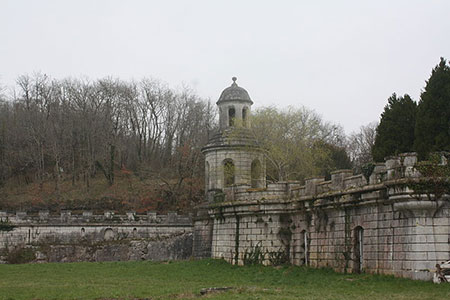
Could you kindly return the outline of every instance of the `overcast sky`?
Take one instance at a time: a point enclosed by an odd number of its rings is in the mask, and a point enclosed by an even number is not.
[[[243,1],[196,0],[172,1],[114,1],[110,0],[44,1],[0,0],[0,85],[12,86],[19,75],[41,72],[55,78],[87,76],[92,79],[113,76],[125,79],[158,78],[174,87],[188,84],[201,96],[216,101],[224,88],[230,85],[232,76],[237,76],[239,85],[247,89],[256,106],[276,105],[280,107],[305,105],[322,115],[324,119],[341,124],[348,133],[372,121],[378,120],[388,97],[394,92],[398,94],[408,93],[417,101],[433,67],[439,62],[439,57],[450,58],[450,1],[379,0],[375,1]]]

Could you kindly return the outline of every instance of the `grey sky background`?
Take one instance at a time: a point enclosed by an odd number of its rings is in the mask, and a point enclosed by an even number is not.
[[[417,101],[433,67],[438,63],[440,56],[450,59],[450,1],[405,1],[280,1],[214,1],[210,0],[122,1],[105,0],[47,1],[0,0],[0,85],[11,87],[19,75],[41,72],[55,78],[88,76],[91,80],[112,75],[126,80],[147,77],[160,79],[175,87],[188,84],[201,96],[216,101],[224,88],[230,85],[232,76],[238,76],[237,83],[247,89],[256,106],[274,105],[280,107],[305,105],[322,115],[325,120],[341,124],[348,133],[372,121],[378,120],[389,96],[394,92],[398,94],[408,93]]]

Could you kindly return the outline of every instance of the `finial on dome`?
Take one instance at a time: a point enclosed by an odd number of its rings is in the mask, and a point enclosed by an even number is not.
[[[237,77],[232,77],[233,83],[233,85],[238,85],[236,83]]]

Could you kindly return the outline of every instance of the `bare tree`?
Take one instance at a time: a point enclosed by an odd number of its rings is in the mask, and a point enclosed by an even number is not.
[[[180,202],[187,203],[202,194],[200,190],[203,182],[203,157],[200,152],[201,147],[205,144],[209,129],[214,127],[213,109],[210,103],[201,99],[187,87],[176,91],[160,81],[147,79],[137,82],[127,82],[111,78],[92,81],[85,78],[75,79],[53,80],[42,74],[20,76],[17,81],[16,91],[10,101],[0,101],[0,183],[14,178],[26,184],[36,181],[41,186],[53,181],[57,200],[62,182],[69,181],[75,187],[81,179],[88,194],[91,186],[91,179],[101,172],[109,185],[114,185],[117,175],[125,170],[143,180],[150,179],[160,183],[159,196],[176,207]]]
[[[347,150],[351,159],[354,168],[357,173],[361,172],[361,167],[365,164],[369,163],[373,161],[372,154],[372,148],[374,144],[375,140],[376,130],[378,123],[376,122],[372,122],[366,125],[361,126],[359,132],[354,132],[349,135],[347,143]]]
[[[342,142],[343,138],[343,132],[341,127],[323,121],[321,117],[315,112],[304,107],[296,108],[291,107],[286,110],[279,110],[273,107],[259,109],[254,112],[252,122],[252,130],[261,146],[267,150],[266,155],[269,162],[267,173],[274,180],[285,180],[292,179],[303,180],[305,177],[315,175],[323,175],[323,165],[318,163],[320,160],[333,162],[329,147],[322,146],[328,144],[339,146]]]

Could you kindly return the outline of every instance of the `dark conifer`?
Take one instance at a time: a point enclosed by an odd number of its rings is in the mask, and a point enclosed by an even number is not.
[[[450,151],[450,68],[445,59],[441,57],[440,63],[433,69],[430,77],[422,94],[419,102],[415,128],[415,138],[414,147],[421,159],[426,158],[430,152],[439,151]]]
[[[384,111],[381,115],[380,122],[376,130],[375,142],[372,151],[373,157],[375,161],[384,161],[385,156],[395,155],[399,153],[413,151],[415,121],[417,108],[417,104],[406,94],[402,97],[398,97],[394,92],[393,95],[388,98],[388,104],[385,106]]]

